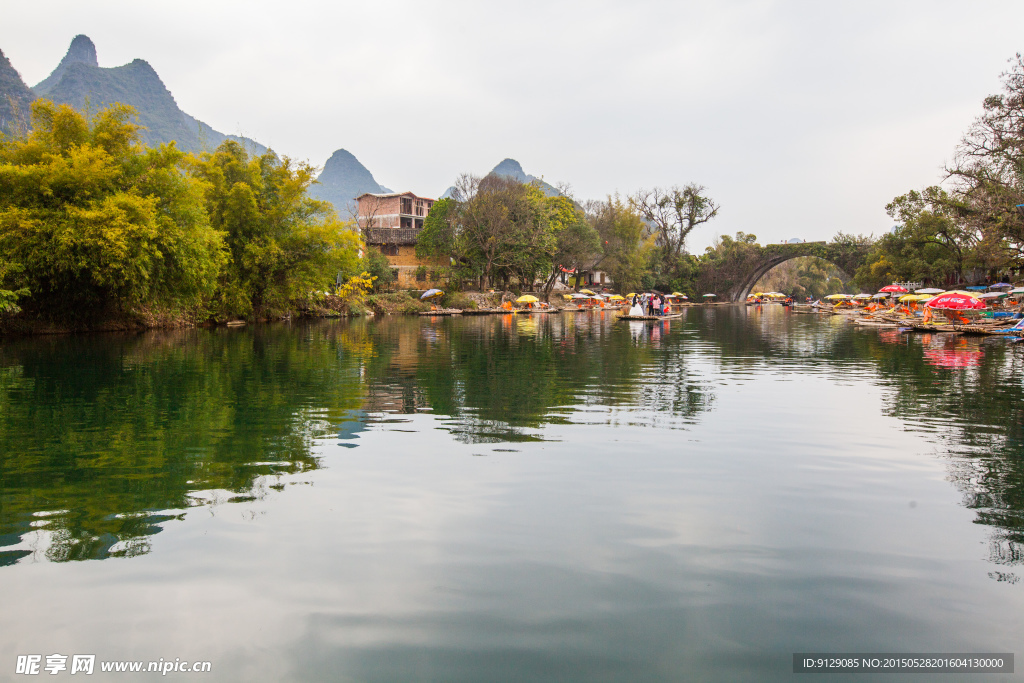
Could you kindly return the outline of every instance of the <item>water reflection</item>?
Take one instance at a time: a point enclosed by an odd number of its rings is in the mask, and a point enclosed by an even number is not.
[[[638,421],[647,413],[668,413],[662,424],[689,419],[709,408],[711,397],[701,379],[688,372],[681,357],[664,358],[616,331],[607,318],[596,316],[504,316],[463,320],[398,318],[292,327],[284,326],[20,340],[0,345],[0,564],[38,560],[63,561],[139,555],[150,551],[149,538],[191,506],[255,500],[281,488],[280,477],[320,467],[314,443],[331,434],[346,446],[356,447],[362,430],[396,422],[395,414],[441,413],[454,440],[466,443],[543,441],[543,426],[571,419],[575,406],[596,405],[634,411]]]
[[[710,407],[713,396],[708,378],[689,368],[682,352],[669,357],[655,353],[668,331],[663,324],[648,326],[636,335],[599,314],[555,316],[551,315],[431,319],[420,328],[401,318],[355,325],[372,340],[377,353],[368,376],[367,410],[380,413],[411,413],[429,411],[447,416],[452,436],[464,443],[542,440],[543,426],[572,419],[579,406],[601,406],[611,411],[628,408],[637,419],[682,426]]]
[[[23,559],[61,561],[138,555],[149,551],[149,539],[170,517],[162,511],[178,511],[202,503],[191,495],[198,491],[223,491],[218,500],[244,500],[264,494],[280,475],[314,469],[319,465],[311,447],[316,438],[330,432],[345,413],[362,406],[365,388],[352,357],[363,352],[340,327],[299,332],[281,326],[245,331],[188,331],[18,340],[0,346],[0,549],[0,562],[7,564]]]
[[[754,309],[719,307],[688,310],[681,320],[620,323],[607,313],[457,318],[391,318],[285,326],[16,340],[0,344],[0,564],[130,557],[150,552],[152,536],[196,506],[256,500],[282,494],[286,476],[322,467],[317,445],[322,438],[354,450],[370,430],[415,431],[409,416],[432,412],[437,428],[458,444],[523,444],[560,438],[553,426],[579,424],[688,430],[712,410],[721,387],[768,374],[781,380],[818,375],[838,384],[862,381],[884,388],[880,411],[936,443],[947,460],[950,477],[979,523],[992,528],[990,560],[1001,565],[1019,565],[1024,531],[1024,399],[1022,353],[999,340],[972,340],[950,335],[913,335],[857,328],[838,318],[795,315],[779,306]],[[1013,583],[1014,575],[1006,572],[995,580]]]
[[[1024,351],[998,337],[966,337],[954,334],[905,334],[895,330],[862,329],[837,316],[795,315],[779,306],[760,309],[736,308],[717,310],[713,316],[706,311],[692,312],[688,320],[695,321],[706,352],[714,358],[725,377],[752,377],[752,367],[767,363],[780,366],[778,372],[823,373],[834,381],[866,380],[887,389],[883,414],[899,418],[909,430],[920,433],[938,445],[947,460],[950,480],[963,494],[965,506],[976,511],[976,523],[991,527],[989,560],[1000,565],[1019,565],[1024,559]],[[993,575],[993,579],[1014,583],[1015,575]]]

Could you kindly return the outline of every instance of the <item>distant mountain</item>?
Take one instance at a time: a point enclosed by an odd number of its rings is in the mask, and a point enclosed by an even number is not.
[[[46,97],[59,82],[70,64],[80,63],[93,67],[99,67],[95,45],[87,36],[81,34],[74,37],[66,54],[57,67],[50,75],[34,87],[33,91],[40,97]]]
[[[11,133],[27,124],[30,112],[30,104],[35,99],[34,95],[11,64],[7,57],[0,50],[0,132]]]
[[[146,128],[141,133],[142,141],[151,146],[175,140],[180,149],[195,152],[214,149],[227,138],[241,142],[250,153],[262,154],[267,148],[247,138],[223,134],[180,110],[173,97],[150,64],[140,58],[120,67],[104,68],[98,65],[95,46],[87,36],[78,35],[73,40],[65,56],[55,70],[33,89],[38,96],[69,105],[81,111],[87,108],[94,111],[115,102],[131,105],[138,111],[140,124]]]
[[[366,192],[375,193],[388,193],[392,191],[378,183],[368,169],[353,155],[345,149],[339,149],[332,154],[317,179],[319,184],[313,185],[308,193],[315,198],[331,202],[341,218],[347,219],[356,207],[355,198]]]
[[[556,188],[546,182],[541,178],[526,174],[523,170],[519,162],[510,158],[506,158],[495,167],[492,170],[489,175],[504,176],[513,178],[523,183],[536,183],[546,196],[557,196],[561,194]]]
[[[491,175],[507,177],[514,179],[522,183],[536,183],[546,196],[550,197],[562,194],[556,188],[547,183],[541,178],[526,174],[519,162],[510,158],[506,158],[493,168],[487,175]],[[453,194],[455,187],[450,187],[442,194],[441,198],[450,198]]]

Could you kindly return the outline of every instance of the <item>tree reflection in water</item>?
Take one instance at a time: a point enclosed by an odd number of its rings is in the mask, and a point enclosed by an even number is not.
[[[603,423],[686,430],[714,406],[716,388],[724,376],[760,373],[820,373],[837,382],[867,381],[885,388],[883,412],[942,446],[952,479],[979,522],[992,528],[991,561],[1003,565],[1019,565],[1024,534],[1024,356],[1001,339],[971,340],[945,335],[903,335],[858,329],[842,320],[722,307],[689,310],[683,319],[653,323],[619,323],[609,313],[421,319],[404,317],[243,328],[10,340],[0,344],[0,565],[23,561],[63,561],[139,555],[149,551],[151,536],[192,506],[258,499],[282,491],[285,476],[319,468],[317,440],[329,437],[344,446],[357,447],[361,431],[420,412],[432,413],[457,442],[509,443],[556,438],[550,425]],[[1015,582],[1012,571],[993,578]]]
[[[963,493],[965,506],[976,511],[976,523],[992,527],[989,552],[991,562],[1004,565],[1020,565],[1024,559],[1024,348],[997,337],[968,337],[952,334],[895,334],[890,330],[861,329],[839,318],[793,315],[781,310],[759,313],[735,309],[716,314],[713,328],[699,327],[724,366],[770,359],[786,368],[797,368],[802,372],[821,372],[840,382],[855,377],[865,378],[887,389],[883,414],[900,419],[908,429],[924,434],[946,455],[951,482]],[[993,575],[997,580],[1015,582],[1013,573]]]

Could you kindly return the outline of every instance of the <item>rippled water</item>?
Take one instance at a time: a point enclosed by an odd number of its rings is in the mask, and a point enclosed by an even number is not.
[[[99,660],[210,660],[217,680],[653,681],[790,679],[793,652],[1014,652],[1024,630],[1021,540],[1024,535],[1024,351],[1003,341],[858,329],[841,319],[730,307],[690,308],[682,319],[657,324],[616,322],[610,314],[359,320],[301,325],[10,340],[0,344],[0,677],[13,676],[17,654],[94,653]]]

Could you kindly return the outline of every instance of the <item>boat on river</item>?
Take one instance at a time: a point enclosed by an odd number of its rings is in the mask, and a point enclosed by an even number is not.
[[[419,313],[420,316],[444,316],[459,315],[463,313],[463,310],[459,309],[436,309],[438,310],[424,311]]]
[[[626,314],[617,316],[617,319],[622,320],[650,320],[654,321],[661,320],[676,319],[682,317],[682,313],[675,313],[677,314],[672,314],[660,316],[656,315],[632,315]]]

